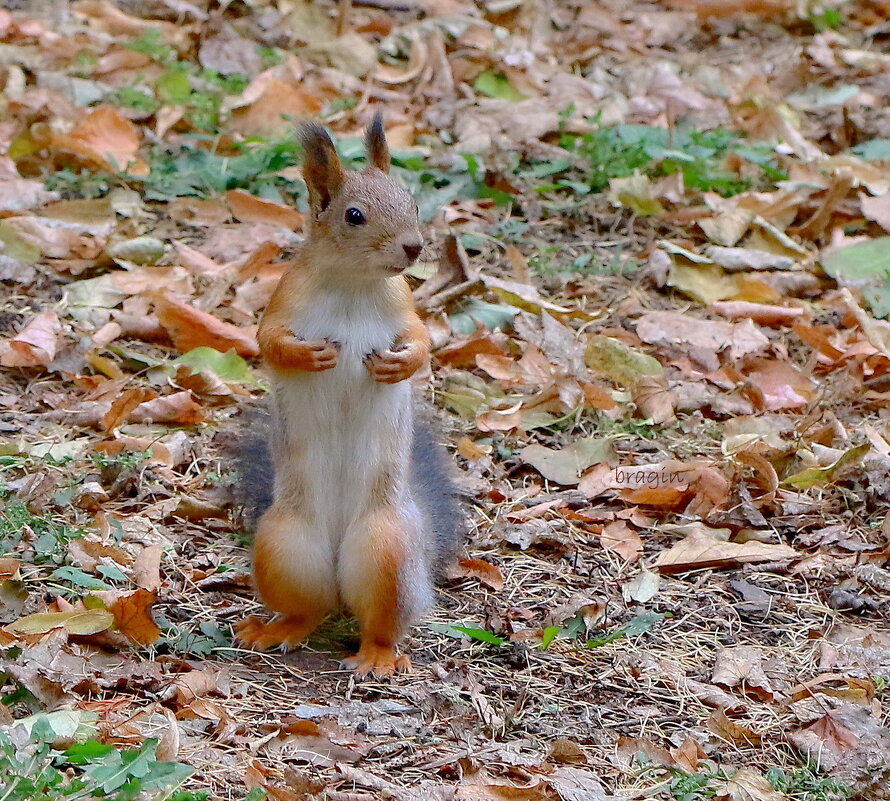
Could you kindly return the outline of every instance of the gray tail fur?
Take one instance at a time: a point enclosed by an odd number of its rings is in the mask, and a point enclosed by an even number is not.
[[[453,557],[466,533],[466,520],[457,485],[453,477],[453,467],[449,456],[439,437],[439,431],[431,410],[420,404],[415,404],[415,417],[411,457],[410,478],[412,494],[422,516],[426,532],[432,539],[436,569],[440,569]],[[262,514],[271,506],[273,498],[274,469],[268,442],[270,421],[268,414],[250,413],[247,417],[244,433],[239,437],[235,455],[239,477],[235,493],[237,502],[244,507],[247,524],[253,530]]]

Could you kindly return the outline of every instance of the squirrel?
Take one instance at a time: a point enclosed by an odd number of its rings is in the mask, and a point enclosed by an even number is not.
[[[402,273],[418,260],[423,248],[418,207],[412,196],[390,175],[391,160],[380,113],[365,130],[366,167],[360,172],[345,169],[324,126],[306,121],[299,130],[309,205],[305,238],[282,277],[262,317],[257,336],[261,356],[272,373],[273,405],[268,442],[256,442],[242,461],[249,506],[258,517],[253,547],[252,574],[258,596],[274,617],[250,616],[235,625],[236,641],[252,649],[292,648],[311,634],[327,614],[345,605],[358,619],[361,631],[359,652],[344,663],[360,677],[410,670],[410,658],[395,649],[408,627],[432,605],[434,575],[455,550],[463,530],[462,512],[444,448],[437,440],[429,414],[415,398],[409,378],[428,362],[430,345],[426,328],[413,306],[411,288]]]

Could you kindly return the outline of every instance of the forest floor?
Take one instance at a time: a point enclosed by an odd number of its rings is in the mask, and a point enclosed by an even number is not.
[[[685,0],[625,3],[618,0],[406,0],[344,3],[271,0],[74,1],[0,11],[0,656],[0,798],[334,799],[596,801],[603,798],[756,801],[890,798],[890,192],[890,8],[886,1]],[[430,244],[411,278],[434,343],[431,371],[417,383],[437,407],[466,499],[471,534],[440,590],[438,606],[406,639],[415,670],[388,680],[357,680],[337,661],[356,647],[354,622],[334,619],[297,652],[257,654],[232,645],[232,624],[260,609],[249,588],[249,536],[232,496],[231,445],[266,392],[255,326],[300,232],[306,205],[293,122],[312,116],[329,125],[348,164],[361,164],[360,129],[382,107],[398,175],[416,196]]]

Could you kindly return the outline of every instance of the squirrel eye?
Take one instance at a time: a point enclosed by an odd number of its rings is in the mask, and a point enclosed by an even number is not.
[[[354,207],[351,207],[346,210],[345,217],[346,222],[350,225],[357,226],[366,222],[365,218],[362,212],[358,209]]]

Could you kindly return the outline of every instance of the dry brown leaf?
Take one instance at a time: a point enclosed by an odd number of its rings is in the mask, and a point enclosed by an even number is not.
[[[7,367],[32,367],[49,365],[55,357],[58,345],[58,335],[61,330],[61,324],[55,311],[44,311],[35,316],[22,331],[9,342],[9,348],[0,358],[0,364]]]
[[[86,115],[68,134],[56,134],[53,138],[53,144],[55,148],[78,155],[92,165],[114,172],[128,171],[136,175],[147,175],[147,165],[135,158],[140,145],[139,132],[134,124],[122,116],[115,108],[108,106],[99,106]]]
[[[712,535],[703,527],[698,527],[681,541],[659,555],[654,563],[660,572],[669,574],[683,572],[696,569],[713,568],[721,569],[755,562],[789,560],[798,558],[799,554],[793,549],[783,544],[771,544],[754,541],[743,543],[735,543],[721,540]]]
[[[317,114],[321,107],[319,99],[304,88],[287,83],[273,76],[269,71],[258,76],[244,91],[238,101],[239,107],[232,112],[231,128],[234,132],[249,136],[256,136],[266,138],[274,138],[285,135],[293,129],[295,121]]]
[[[729,718],[722,708],[711,712],[706,721],[706,725],[708,729],[722,739],[733,744],[757,746],[761,743],[761,736],[747,727],[737,723]]]
[[[602,547],[617,553],[629,562],[635,562],[641,555],[643,551],[643,543],[638,533],[629,527],[625,521],[619,520],[605,525],[599,536]]]
[[[733,360],[765,350],[769,345],[769,340],[750,319],[737,323],[702,320],[677,312],[659,311],[647,313],[637,321],[636,332],[643,342],[681,349],[702,365],[715,369],[718,365],[716,355],[726,349],[729,360]]]
[[[678,748],[670,749],[670,753],[678,767],[682,770],[688,773],[697,773],[699,768],[699,763],[708,757],[701,747],[697,740],[690,735],[687,736]]]
[[[461,339],[435,351],[434,357],[438,363],[459,368],[471,368],[477,366],[477,360],[481,357],[487,357],[506,358],[506,353],[503,336],[486,330],[479,330],[467,338]]]
[[[133,410],[129,418],[135,422],[176,423],[184,425],[194,425],[204,420],[205,416],[203,408],[194,400],[190,391],[186,390],[161,397],[142,403]]]
[[[110,410],[100,419],[100,426],[102,430],[108,432],[126,423],[134,410],[143,403],[157,397],[155,392],[146,388],[137,387],[126,390],[113,401]]]
[[[115,546],[105,544],[101,542],[84,538],[78,538],[70,541],[67,546],[68,555],[74,563],[89,572],[95,572],[97,568],[103,559],[109,559],[124,567],[129,566],[133,561],[129,554]]]
[[[667,384],[663,377],[643,376],[638,383],[632,387],[632,398],[640,417],[651,420],[653,424],[662,424],[674,419],[677,396],[673,390],[668,389]]]
[[[759,771],[750,767],[743,767],[717,789],[716,798],[731,801],[782,801],[787,797],[782,793],[777,791]]]
[[[808,404],[816,397],[814,382],[790,363],[762,358],[756,358],[749,361],[745,372],[748,379],[745,390],[754,400],[760,409],[770,411],[799,408]]]
[[[457,564],[449,573],[449,578],[460,578],[469,577],[476,578],[494,590],[503,589],[505,582],[499,567],[483,560],[466,558],[458,560]]]
[[[136,557],[132,569],[132,578],[138,587],[153,592],[159,590],[162,585],[160,574],[160,565],[163,554],[163,547],[159,545],[152,545],[143,549]]]
[[[258,223],[282,226],[291,230],[295,230],[303,225],[303,214],[291,207],[263,199],[242,190],[231,190],[226,193],[226,199],[234,217],[243,223]]]
[[[172,692],[179,706],[187,706],[200,697],[219,692],[218,680],[214,674],[205,670],[192,670],[185,673],[178,674],[175,678],[171,687]]]
[[[20,563],[19,560],[12,558],[0,558],[0,581],[13,578],[17,575]]]
[[[156,313],[160,322],[169,333],[175,345],[180,352],[184,353],[197,347],[210,346],[224,353],[233,347],[239,355],[250,358],[258,356],[259,352],[254,330],[250,328],[242,329],[219,320],[211,315],[167,294],[156,295],[155,301]]]
[[[156,599],[156,593],[142,589],[138,589],[133,592],[119,597],[109,605],[109,609],[113,616],[117,629],[130,640],[138,645],[147,646],[151,645],[161,636],[162,632],[151,616],[150,610]]]
[[[720,649],[716,655],[711,681],[715,684],[731,688],[739,687],[744,691],[754,695],[764,701],[774,700],[775,692],[762,666],[763,654],[756,646],[734,646]]]
[[[773,327],[793,325],[794,321],[806,314],[805,308],[799,307],[791,307],[743,301],[722,301],[712,303],[710,307],[715,313],[732,320],[752,319],[757,324]]]
[[[19,178],[0,181],[0,209],[6,212],[13,212],[34,209],[61,198],[60,193],[46,190],[42,181]]]
[[[864,195],[860,196],[860,206],[865,217],[876,222],[887,231],[890,231],[890,194],[884,194],[872,197]]]

